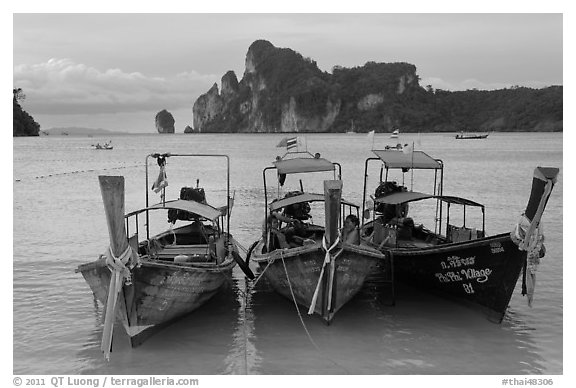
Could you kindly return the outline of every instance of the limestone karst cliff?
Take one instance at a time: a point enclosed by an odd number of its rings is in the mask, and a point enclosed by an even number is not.
[[[193,125],[196,132],[347,132],[353,124],[356,131],[391,132],[394,127],[401,127],[403,132],[458,131],[468,128],[479,130],[562,130],[562,85],[543,89],[517,88],[492,91],[478,91],[452,92],[420,86],[415,65],[407,63],[383,63],[369,62],[360,67],[346,68],[335,66],[330,73],[319,70],[315,61],[287,48],[279,48],[264,40],[257,40],[250,45],[245,58],[245,69],[240,82],[233,71],[229,71],[221,77],[221,91],[216,83],[195,101],[193,108]]]

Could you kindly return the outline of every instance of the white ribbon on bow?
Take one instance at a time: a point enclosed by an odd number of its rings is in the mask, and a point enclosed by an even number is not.
[[[512,240],[518,245],[520,250],[525,250],[527,253],[526,280],[526,292],[528,305],[532,307],[536,283],[536,274],[540,260],[544,241],[545,239],[542,221],[535,225],[531,224],[529,219],[523,214],[511,234]]]
[[[101,349],[104,353],[106,360],[109,360],[111,351],[113,327],[116,314],[118,296],[122,288],[122,281],[126,278],[126,284],[131,284],[131,276],[129,268],[125,266],[129,261],[132,255],[132,250],[129,244],[125,251],[119,257],[115,257],[110,246],[106,252],[106,263],[111,272],[111,277],[108,292],[103,333],[102,338]]]
[[[332,309],[331,308],[331,301],[333,280],[335,272],[335,259],[342,253],[342,249],[337,253],[333,257],[330,252],[337,246],[340,241],[340,237],[339,235],[335,241],[329,249],[326,248],[326,239],[324,235],[322,242],[322,247],[326,252],[321,271],[319,278],[308,312],[309,315],[313,314],[316,304],[325,268],[327,264],[331,263],[330,274],[330,279],[328,295],[328,310]]]

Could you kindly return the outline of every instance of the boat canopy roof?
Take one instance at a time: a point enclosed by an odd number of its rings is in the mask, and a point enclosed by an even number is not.
[[[310,172],[333,171],[335,167],[333,163],[323,158],[304,158],[300,157],[298,158],[284,159],[278,160],[273,163],[279,174],[305,173]]]
[[[406,169],[410,168],[419,169],[441,169],[442,165],[441,163],[422,151],[414,151],[410,153],[406,153],[396,150],[373,150],[373,152],[384,164],[389,169]]]
[[[484,207],[484,205],[464,198],[452,196],[441,196],[411,191],[413,192],[401,192],[395,193],[381,197],[375,199],[374,202],[379,203],[395,205],[427,199],[431,198],[438,199],[444,202],[452,204],[466,205],[467,206]]]
[[[304,193],[299,195],[289,197],[274,201],[275,202],[270,203],[269,207],[271,211],[274,211],[296,203],[325,201],[325,197],[323,194],[309,193]],[[357,208],[359,208],[359,206],[353,203],[347,201],[341,198],[341,203]]]
[[[221,215],[227,211],[224,208],[224,212],[209,205],[190,200],[176,199],[178,200],[167,201],[163,203],[159,203],[133,212],[127,215],[131,215],[144,212],[148,210],[169,209],[175,209],[190,212],[212,221],[216,220]]]

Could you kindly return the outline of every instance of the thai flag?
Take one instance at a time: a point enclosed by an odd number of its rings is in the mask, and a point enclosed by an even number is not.
[[[289,138],[285,137],[275,146],[280,147],[286,147],[287,151],[299,152],[303,152],[307,151],[307,146],[305,137],[297,136]]]
[[[294,137],[292,138],[288,138],[286,142],[286,147],[288,151],[295,149],[298,150],[298,137]]]

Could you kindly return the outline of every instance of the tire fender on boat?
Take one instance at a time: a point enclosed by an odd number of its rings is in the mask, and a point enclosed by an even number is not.
[[[237,251],[233,250],[231,252],[232,256],[238,265],[247,277],[252,280],[256,277],[255,276],[249,267],[247,263],[247,261],[244,261]]]

